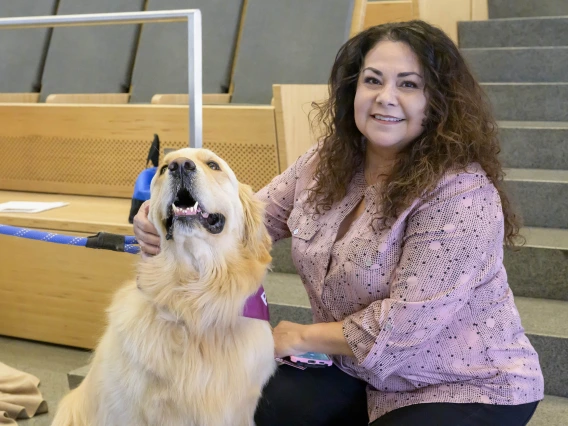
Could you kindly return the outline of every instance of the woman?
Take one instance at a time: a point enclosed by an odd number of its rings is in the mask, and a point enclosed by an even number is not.
[[[267,202],[266,224],[274,241],[292,236],[292,257],[309,295],[314,319],[312,326],[281,322],[274,330],[276,356],[296,355],[309,351],[333,354],[334,368],[300,371],[284,365],[266,387],[256,415],[257,425],[436,425],[526,425],[543,396],[543,380],[536,352],[524,334],[503,264],[503,242],[512,246],[520,227],[504,192],[495,123],[485,97],[453,42],[441,31],[421,21],[374,26],[352,38],[339,50],[330,77],[330,99],[319,108],[319,117],[328,130],[318,147],[310,150],[256,195]],[[135,220],[135,232],[145,253],[156,254],[158,240],[143,208]]]

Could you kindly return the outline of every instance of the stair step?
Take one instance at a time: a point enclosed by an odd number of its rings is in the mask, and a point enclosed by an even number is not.
[[[272,271],[275,273],[294,274],[298,273],[293,263],[291,255],[291,239],[287,238],[279,241],[274,244],[273,245],[271,253],[272,257]]]
[[[503,121],[498,123],[500,140],[502,149],[501,158],[505,167],[519,168],[562,170],[568,170],[568,122],[527,122]]]
[[[560,170],[525,169],[506,169],[505,183],[511,198],[521,214],[525,225],[531,227],[556,228],[564,229],[568,227],[568,171]]]
[[[564,301],[550,300],[535,298],[520,297],[516,296],[515,300],[519,313],[522,319],[522,323],[527,333],[536,335],[549,336],[565,340],[568,344],[568,302]],[[566,372],[568,373],[568,366]]]
[[[531,228],[527,227],[521,230],[521,234],[527,242],[522,246],[512,249],[505,249],[504,256],[504,263],[507,273],[509,284],[515,296],[528,297],[568,301],[568,229]]]
[[[83,380],[86,376],[90,368],[89,364],[84,366],[67,373],[67,377],[68,381],[69,389],[72,390],[79,386]]]
[[[545,379],[545,394],[568,397],[568,365],[565,361],[568,357],[568,306],[568,302],[562,301],[527,298],[516,296],[515,300],[525,330],[532,344],[538,352]],[[265,282],[265,290],[270,304],[271,322],[274,326],[282,319],[305,324],[312,322],[309,300],[298,275],[270,273]]]
[[[568,47],[499,47],[497,48],[463,48],[461,51],[479,82],[509,83],[514,82],[568,82],[568,75],[565,70],[568,62]]]
[[[542,249],[550,249],[555,250],[568,251],[568,229],[554,229],[538,228],[526,227],[521,230],[526,239],[526,247]],[[568,273],[564,276],[568,279]]]
[[[270,322],[274,326],[283,320],[291,321],[303,324],[309,324],[313,322],[310,306],[309,299],[306,292],[299,275],[295,274],[270,272],[263,283],[270,309]]]
[[[568,397],[568,365],[566,361],[568,357],[568,302],[531,298],[516,297],[515,301],[524,327],[528,337],[538,354],[545,379],[545,394]]]
[[[460,48],[482,48],[515,47],[562,46],[568,46],[568,16],[558,17],[522,18],[494,19],[483,21],[468,21],[458,22],[458,35]]]
[[[539,404],[534,415],[528,424],[528,426],[564,426],[568,424],[568,398],[564,398],[555,396],[545,395],[545,398]]]
[[[530,17],[559,16],[564,16],[568,15],[568,2],[565,0],[488,0],[488,13],[490,19],[507,18]]]
[[[568,122],[568,83],[482,83],[481,85],[486,92],[493,106],[496,119],[502,121],[553,121]]]

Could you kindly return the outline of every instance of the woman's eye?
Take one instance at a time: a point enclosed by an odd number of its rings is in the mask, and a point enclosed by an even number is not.
[[[373,77],[366,77],[364,80],[365,83],[370,84],[380,84],[380,81],[377,79]]]
[[[210,161],[207,163],[208,167],[209,167],[214,170],[220,170],[220,166],[215,162],[214,161]]]
[[[161,167],[160,171],[160,175],[161,175],[168,169],[168,165],[165,165]]]
[[[417,88],[418,86],[417,84],[411,81],[405,81],[400,85],[403,87],[413,88]]]

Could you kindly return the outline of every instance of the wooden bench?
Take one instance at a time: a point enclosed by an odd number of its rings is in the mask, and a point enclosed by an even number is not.
[[[189,96],[186,94],[157,94],[152,97],[151,102],[152,104],[167,105],[188,105],[189,100]],[[202,102],[204,105],[229,104],[231,97],[230,93],[223,93],[217,94],[210,93],[202,95]]]
[[[0,103],[37,103],[39,99],[39,93],[0,93]]]
[[[458,36],[457,25],[459,21],[488,20],[488,0],[410,0],[372,1],[367,2],[364,28],[391,22],[396,22],[407,21],[414,19],[421,19],[445,31],[454,42],[458,44]]]
[[[154,132],[160,136],[162,149],[188,146],[188,107],[155,105],[78,105],[36,104],[0,104],[0,148],[4,154],[0,157],[0,201],[66,201],[68,206],[35,214],[0,213],[0,224],[46,230],[50,232],[86,236],[101,231],[132,235],[132,227],[127,220],[136,176],[144,169],[147,154]],[[2,247],[2,278],[0,282],[0,334],[86,348],[94,347],[105,326],[105,310],[113,293],[125,280],[133,277],[137,256],[29,240],[0,235]],[[251,184],[256,191],[279,172],[274,106],[203,106],[203,145],[225,158],[242,181]]]
[[[127,104],[131,95],[124,93],[101,93],[99,94],[52,94],[48,95],[45,101],[47,103],[74,104]]]
[[[280,169],[284,170],[292,164],[295,160],[309,149],[323,135],[322,129],[314,128],[311,124],[315,116],[313,102],[322,102],[328,98],[328,84],[312,85],[289,84],[287,85],[273,85],[273,96],[272,103],[275,108],[279,153]]]
[[[364,27],[365,29],[373,26],[391,22],[400,22],[409,21],[413,19],[419,19],[419,0],[408,0],[404,1],[396,0],[394,1],[370,1],[367,3]]]

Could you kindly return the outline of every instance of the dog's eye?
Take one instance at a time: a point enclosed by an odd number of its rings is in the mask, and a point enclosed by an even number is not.
[[[168,169],[168,165],[165,165],[161,167],[160,171],[160,175],[161,175]]]
[[[215,162],[213,161],[209,161],[207,164],[211,169],[216,170],[220,170],[220,166]]]

